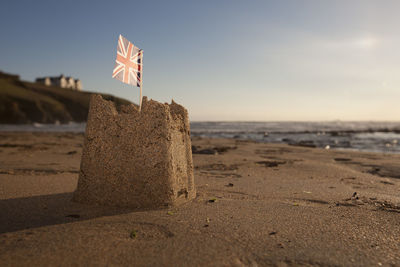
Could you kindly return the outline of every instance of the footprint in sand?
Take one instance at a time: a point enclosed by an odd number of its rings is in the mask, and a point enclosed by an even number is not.
[[[212,164],[200,166],[196,166],[195,168],[197,169],[209,171],[233,171],[238,170],[238,165],[236,164],[231,165],[227,165],[220,163],[214,163],[216,164]]]
[[[201,171],[200,173],[207,175],[208,177],[217,178],[240,178],[243,176],[235,173],[233,173],[217,172]]]
[[[22,175],[54,175],[64,173],[79,173],[79,171],[77,170],[63,170],[49,169],[29,168],[17,168],[19,169],[1,170],[0,169],[0,174]]]
[[[346,178],[341,178],[340,181],[346,185],[348,185],[352,187],[350,188],[357,189],[368,189],[375,188],[377,187],[370,184],[366,184],[359,181],[354,177],[348,177]]]
[[[334,158],[335,161],[340,162],[349,162],[352,160],[348,158]]]
[[[234,172],[238,170],[238,166],[237,164],[227,165],[220,163],[215,163],[217,164],[213,164],[201,166],[196,166],[195,168],[196,170],[200,170],[200,173],[204,174],[210,177],[217,178],[241,178],[242,176]]]
[[[203,197],[210,198],[208,197],[213,197],[217,196],[219,199],[228,200],[262,200],[261,196],[254,195],[239,191],[224,190],[214,189],[210,189],[206,191],[208,192],[204,192]]]
[[[259,161],[255,163],[258,163],[256,164],[262,165],[268,168],[277,167],[280,165],[288,163],[285,161]]]
[[[380,183],[387,185],[396,185],[394,183],[386,181],[380,181]]]
[[[114,236],[119,236],[122,238],[130,238],[136,240],[147,240],[145,241],[154,240],[165,239],[173,237],[174,235],[166,226],[158,224],[146,222],[112,222],[106,221],[108,222],[100,222],[95,225],[90,225],[92,230],[98,227],[104,235],[110,234]]]
[[[289,204],[295,206],[304,206],[319,207],[332,204],[324,200],[314,199],[296,198],[294,199],[285,201],[286,204]]]

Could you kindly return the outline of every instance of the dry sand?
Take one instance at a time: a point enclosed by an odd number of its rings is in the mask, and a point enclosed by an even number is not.
[[[334,151],[232,140],[193,139],[196,154],[193,155],[197,196],[193,201],[174,208],[155,210],[136,210],[78,204],[70,201],[77,184],[83,140],[82,134],[0,133],[0,266],[55,266],[86,265],[163,266],[394,266],[400,266],[400,155]]]

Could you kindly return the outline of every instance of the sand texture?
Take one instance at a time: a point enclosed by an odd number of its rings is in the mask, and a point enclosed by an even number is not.
[[[105,100],[99,95],[94,95],[91,99],[77,190],[72,200],[82,203],[137,208],[157,208],[179,204],[194,198],[195,194],[190,133],[188,114],[185,108],[173,102],[169,105],[144,98],[141,112],[133,105],[122,106],[118,112],[113,102]]]
[[[368,266],[400,266],[400,155],[334,151],[283,145],[263,144],[235,140],[192,139],[194,171],[197,195],[192,201],[169,208],[147,210],[135,208],[121,208],[71,202],[78,180],[84,136],[79,134],[11,133],[0,133],[0,266]]]

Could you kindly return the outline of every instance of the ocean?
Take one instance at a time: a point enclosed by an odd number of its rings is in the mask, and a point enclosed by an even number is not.
[[[386,153],[400,153],[400,122],[353,122],[334,121],[330,122],[191,122],[191,135],[199,137],[220,138],[249,139],[259,142],[272,143],[282,143],[291,145],[324,148],[329,149],[351,150]],[[66,132],[72,132],[81,133],[85,131],[85,123],[53,124],[40,124],[36,123],[31,125],[0,125],[0,131]]]
[[[395,153],[400,153],[400,122],[353,122],[334,121],[330,122],[195,122],[191,124],[191,128],[192,136],[209,137],[233,138],[238,139],[251,139],[259,142],[272,143],[282,143],[292,145],[333,149],[365,151],[372,152]]]

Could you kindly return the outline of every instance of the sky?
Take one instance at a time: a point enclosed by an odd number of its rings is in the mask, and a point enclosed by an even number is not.
[[[187,108],[192,121],[288,121],[377,120],[400,121],[400,19],[398,15],[400,1],[339,0],[335,1],[314,0],[256,1],[215,0],[189,1],[42,1],[2,0],[0,12],[0,71],[19,74],[23,80],[34,81],[36,77],[64,75],[78,78],[82,81],[84,90],[108,93],[125,98],[137,103],[139,98],[139,88],[130,86],[111,78],[115,60],[118,37],[120,33],[144,51],[143,64],[143,95],[161,102],[169,102],[173,99]]]

